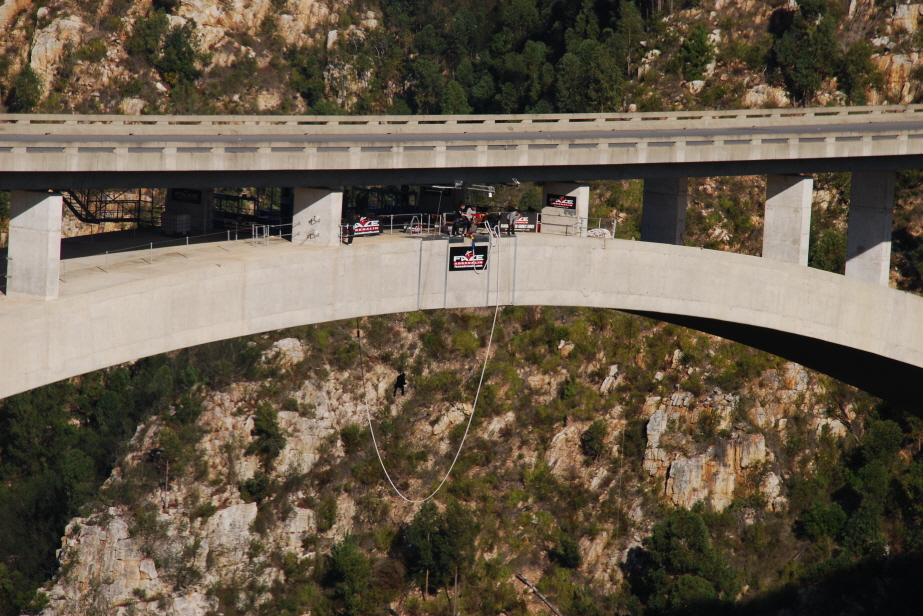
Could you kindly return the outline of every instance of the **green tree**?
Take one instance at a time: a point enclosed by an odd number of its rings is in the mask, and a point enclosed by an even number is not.
[[[160,57],[162,41],[169,28],[169,21],[165,13],[161,10],[154,10],[146,17],[141,17],[136,20],[132,33],[126,43],[126,52],[151,64],[157,63]]]
[[[801,523],[805,533],[811,540],[816,541],[824,537],[836,539],[842,531],[847,520],[847,515],[839,505],[835,503],[827,505],[820,503],[815,503],[802,514]]]
[[[713,50],[709,40],[708,30],[701,24],[691,30],[679,50],[679,58],[682,64],[682,71],[685,78],[691,81],[704,79],[706,67],[714,56]]]
[[[329,583],[333,590],[334,598],[343,606],[343,613],[349,616],[357,616],[367,612],[370,604],[369,591],[371,583],[371,563],[369,558],[360,551],[358,544],[354,538],[348,535],[342,541],[334,545],[331,551],[329,570]]]
[[[825,0],[811,0],[799,4],[799,10],[793,13],[783,11],[770,27],[770,32],[775,39],[770,52],[770,68],[780,74],[793,98],[803,102],[810,100],[819,88],[823,80],[831,76],[841,61],[841,55],[836,36],[836,17],[828,11],[829,5]]]
[[[721,603],[733,599],[738,589],[738,581],[725,559],[712,545],[705,522],[698,513],[684,509],[678,509],[669,513],[665,520],[654,525],[651,536],[645,539],[644,543],[650,558],[640,577],[636,582],[640,596],[653,614],[707,614],[719,607]]]
[[[605,451],[605,440],[608,434],[608,428],[604,420],[595,420],[586,431],[583,432],[580,439],[580,445],[582,453],[589,458],[598,459]]]
[[[284,429],[278,424],[278,413],[271,403],[267,402],[258,403],[254,419],[254,426],[250,434],[256,438],[247,446],[246,455],[256,455],[260,458],[262,466],[266,472],[272,471],[274,461],[281,453],[287,443],[287,435]]]
[[[845,270],[847,237],[845,232],[837,229],[828,229],[812,235],[809,250],[809,257],[808,262],[809,266],[826,271],[843,274]]]
[[[462,580],[473,565],[475,552],[474,545],[477,530],[473,514],[466,506],[452,499],[448,504],[444,513],[440,513],[436,505],[430,501],[424,504],[414,517],[407,530],[408,554],[408,568],[421,588],[425,588],[427,580],[429,584],[428,592],[444,588],[454,581],[455,572]]]
[[[43,85],[37,73],[32,69],[31,65],[26,64],[20,71],[13,83],[13,87],[11,95],[11,107],[14,112],[21,113],[26,113],[34,111],[41,101],[43,94]]]
[[[442,68],[434,61],[425,57],[418,57],[413,63],[414,94],[413,99],[419,113],[430,114],[435,113],[438,109],[444,82]]]
[[[196,30],[196,23],[190,20],[184,24],[175,26],[169,30],[164,39],[162,53],[158,63],[158,67],[167,82],[173,85],[185,82],[193,82],[203,74],[196,66],[201,58]]]
[[[582,562],[582,555],[581,555],[578,542],[568,534],[562,533],[556,546],[549,553],[551,560],[560,566],[570,569],[578,569]]]
[[[885,79],[884,75],[871,60],[874,49],[870,42],[863,39],[852,44],[845,52],[838,72],[840,89],[844,91],[852,103],[858,105],[865,105],[868,99],[867,91],[872,88],[879,88],[883,87]]]
[[[442,115],[465,115],[470,114],[472,110],[467,100],[467,95],[464,89],[458,81],[452,80],[447,85],[444,93],[441,108]]]

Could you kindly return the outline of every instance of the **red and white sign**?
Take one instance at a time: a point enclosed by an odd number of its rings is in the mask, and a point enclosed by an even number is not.
[[[381,233],[380,222],[381,221],[368,218],[369,217],[361,217],[358,222],[354,223],[353,227],[356,235],[373,235]]]

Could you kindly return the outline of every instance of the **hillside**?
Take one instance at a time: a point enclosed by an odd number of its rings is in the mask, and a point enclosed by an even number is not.
[[[451,463],[470,416],[493,313],[483,310],[423,312],[292,329],[151,357],[0,400],[0,614],[209,615],[546,614],[551,609],[516,576],[521,575],[564,615],[603,615],[916,613],[914,592],[923,568],[923,431],[918,409],[900,409],[780,358],[690,330],[608,310],[502,308],[491,361],[468,437],[448,482],[427,506],[401,501],[382,474],[365,415],[367,401],[381,454],[399,489],[416,499],[434,489]],[[619,0],[375,0],[0,0],[0,112],[311,114],[586,112],[921,102],[923,5],[881,0]],[[761,254],[765,178],[690,178],[686,244],[753,255]],[[923,293],[923,175],[910,169],[898,174],[890,284]],[[843,273],[850,174],[817,174],[812,218],[810,266]],[[591,215],[623,239],[640,239],[642,181],[592,182]],[[540,201],[539,186],[501,187],[494,203],[527,209]],[[5,245],[9,195],[0,191],[0,246]],[[68,217],[65,236],[92,231]],[[400,370],[408,375],[405,396],[392,390]]]
[[[492,313],[480,310],[409,314],[360,321],[364,354],[355,343],[356,322],[334,323],[202,347],[138,362],[10,398],[1,404],[0,562],[15,563],[2,577],[3,614],[49,606],[43,614],[305,614],[450,613],[458,565],[458,609],[474,614],[539,614],[545,609],[514,575],[522,574],[566,614],[690,613],[688,608],[771,613],[783,607],[810,614],[826,604],[900,606],[875,588],[896,585],[885,554],[913,554],[923,527],[917,505],[919,420],[796,365],[703,334],[609,311],[504,308],[493,355],[467,443],[445,488],[424,508],[399,501],[381,473],[364,416],[367,399],[383,457],[399,488],[415,498],[432,491],[450,463],[471,409]],[[28,591],[57,569],[55,551],[61,534],[60,569],[43,593],[32,598]],[[395,395],[391,385],[401,368],[409,375],[406,396]],[[686,558],[672,552],[675,540],[691,542]],[[57,512],[43,520],[26,511]],[[849,581],[864,567],[864,584]]]
[[[922,38],[918,26],[923,5],[883,0],[804,0],[796,6],[780,1],[670,0],[567,2],[563,0],[488,0],[455,2],[404,0],[265,0],[244,3],[240,0],[125,0],[59,1],[5,0],[0,6],[0,98],[11,111],[142,113],[481,113],[610,111],[915,102],[919,97]]]

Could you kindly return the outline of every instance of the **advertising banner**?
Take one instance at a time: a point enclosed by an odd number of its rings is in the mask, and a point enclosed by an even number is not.
[[[477,246],[473,248],[469,246],[464,246],[450,247],[449,264],[449,271],[458,271],[481,270],[487,267],[488,251],[487,245],[483,246]]]
[[[527,212],[525,213],[520,213],[519,216],[514,225],[514,232],[537,232],[538,212]],[[501,231],[507,231],[509,226],[507,217],[505,214],[501,216]]]
[[[366,235],[373,235],[380,234],[381,230],[380,225],[380,221],[376,219],[371,219],[367,217],[362,217],[354,225],[355,236]]]
[[[202,191],[191,189],[172,189],[172,198],[174,201],[187,203],[198,204],[202,202]]]
[[[568,209],[576,209],[577,200],[577,196],[557,195],[548,194],[546,204],[547,207],[554,207]]]

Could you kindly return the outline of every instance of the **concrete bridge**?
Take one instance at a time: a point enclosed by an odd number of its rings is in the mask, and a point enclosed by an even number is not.
[[[909,385],[923,377],[922,299],[888,288],[895,170],[923,164],[923,106],[629,114],[531,116],[337,117],[0,116],[0,189],[12,189],[7,297],[0,298],[0,397],[130,359],[214,340],[332,319],[420,309],[482,306],[495,302],[483,281],[500,275],[504,303],[611,307],[670,320],[764,348],[891,399],[910,399]],[[582,234],[579,221],[588,208],[588,179],[644,178],[642,243],[548,236],[544,234],[502,242],[512,257],[485,273],[447,272],[449,242],[378,238],[347,249],[337,244],[343,185],[406,184],[464,181],[506,182],[514,179],[545,182],[545,194],[573,196],[575,211],[545,208],[559,232]],[[148,263],[61,283],[60,237],[61,189],[217,185],[294,186],[293,242],[247,249],[194,247],[187,260]],[[768,174],[762,258],[683,247],[688,176]],[[845,277],[807,269],[813,171],[853,171]]]
[[[69,260],[67,281],[54,301],[0,298],[0,397],[119,363],[203,343],[299,325],[364,316],[428,309],[461,308],[502,304],[605,307],[653,316],[750,343],[854,384],[874,394],[903,402],[915,396],[923,374],[923,298],[867,282],[779,261],[730,253],[652,243],[520,233],[517,238],[503,238],[499,248],[491,252],[485,272],[448,272],[449,238],[426,239],[397,236],[363,238],[350,247],[308,247],[277,239],[265,247],[245,241],[194,245],[187,250],[158,249],[151,264],[147,251],[127,255],[104,271],[102,255]]]

